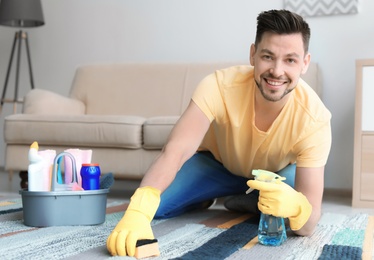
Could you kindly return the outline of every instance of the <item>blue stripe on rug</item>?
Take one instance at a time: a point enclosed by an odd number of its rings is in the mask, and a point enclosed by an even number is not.
[[[196,249],[185,254],[175,259],[194,260],[199,259],[210,260],[223,259],[229,256],[244,246],[258,234],[258,224],[253,224],[253,220],[249,219],[232,227],[226,231],[213,238],[201,246]]]
[[[23,208],[15,208],[17,209],[12,209],[4,210],[0,211],[0,215],[3,215],[16,212],[19,212],[23,210]]]
[[[350,246],[334,245],[330,245],[326,244],[323,248],[322,252],[318,260],[329,260],[333,259],[346,260],[361,260],[362,258],[362,248],[358,247]]]

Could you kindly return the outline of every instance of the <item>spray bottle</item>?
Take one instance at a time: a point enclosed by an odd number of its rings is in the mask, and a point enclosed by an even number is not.
[[[278,246],[282,244],[287,239],[286,230],[283,218],[265,214],[261,213],[258,232],[258,239],[260,244],[271,246]],[[252,173],[258,181],[278,183],[286,179],[286,178],[272,172],[263,170],[253,170]],[[250,193],[254,189],[249,188],[246,193]]]

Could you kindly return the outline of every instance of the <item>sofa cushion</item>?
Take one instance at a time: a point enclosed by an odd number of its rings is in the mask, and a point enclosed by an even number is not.
[[[160,149],[164,146],[171,131],[173,127],[179,118],[179,116],[165,116],[163,117],[154,117],[148,118],[145,122],[143,127],[144,137],[144,141],[143,148],[148,149]]]
[[[80,115],[85,114],[85,106],[83,102],[79,100],[66,97],[50,91],[41,89],[34,89],[29,91],[25,97],[24,102],[23,109],[23,113],[30,114],[43,114],[66,115]]]
[[[112,116],[78,115],[72,116],[64,115],[16,114],[5,117],[4,141],[9,144],[30,144],[34,141],[38,141],[42,145],[68,146],[75,147],[108,147],[119,148],[138,149],[142,147],[142,126],[146,118],[135,116]]]

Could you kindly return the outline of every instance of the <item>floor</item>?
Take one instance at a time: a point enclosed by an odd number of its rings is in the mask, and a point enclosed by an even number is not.
[[[364,213],[374,215],[374,208],[370,209],[362,208],[352,208],[351,203],[351,193],[349,192],[338,191],[338,192],[329,191],[325,191],[322,208],[323,212],[329,212],[345,214]],[[129,199],[139,184],[139,181],[116,180],[114,184],[111,188],[108,197],[110,198],[125,199]],[[14,174],[10,181],[9,177],[7,173],[0,169],[0,193],[9,193],[18,194],[20,187],[20,179],[18,174]],[[222,203],[219,199],[215,207],[222,207]]]

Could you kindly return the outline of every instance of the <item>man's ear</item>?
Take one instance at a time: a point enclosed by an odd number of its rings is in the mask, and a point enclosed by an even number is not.
[[[250,65],[253,66],[254,66],[254,57],[256,50],[256,49],[254,44],[252,44],[250,48]]]
[[[311,57],[310,53],[307,53],[304,58],[303,62],[304,64],[303,63],[303,68],[301,74],[305,74],[307,71],[310,63]]]

